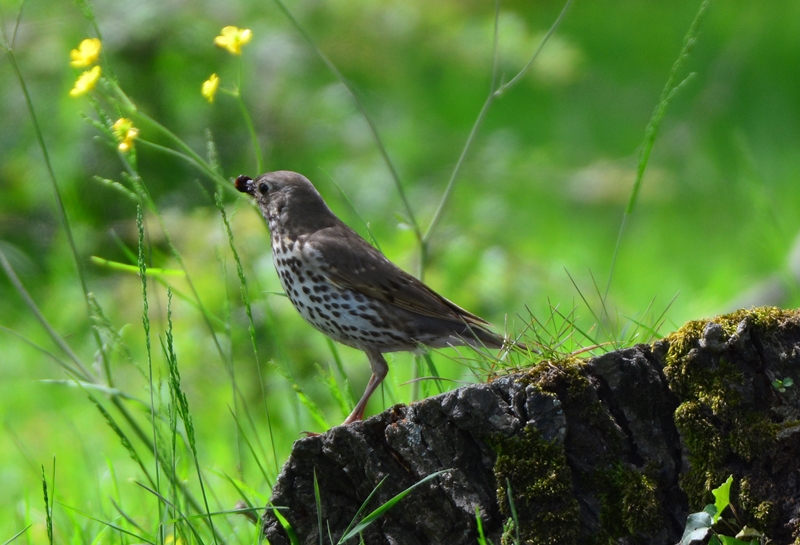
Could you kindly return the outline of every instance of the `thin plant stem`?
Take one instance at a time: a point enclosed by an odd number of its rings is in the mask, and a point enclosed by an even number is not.
[[[493,31],[493,42],[492,65],[491,89],[496,89],[497,85],[499,70],[499,29],[500,7],[500,0],[495,0],[494,26]]]
[[[70,373],[75,373],[67,363],[57,356],[32,340],[26,337],[20,333],[4,326],[0,325],[0,331],[16,337],[20,340],[36,350],[47,356]]]
[[[140,110],[115,81],[108,79],[109,84],[114,88],[119,100],[118,104],[130,114],[144,121],[173,142],[181,150],[180,152],[149,142],[147,144],[160,150],[182,158],[199,169],[214,182],[232,193],[237,194],[232,184],[218,173],[214,166],[204,159],[174,133],[165,126]]]
[[[498,77],[499,55],[498,49],[499,35],[499,2],[495,1],[495,14],[490,91],[472,127],[440,200],[428,227],[419,239],[419,262],[418,277],[423,280],[427,265],[430,240],[443,215],[445,208],[449,201],[457,178],[479,130],[490,108],[496,99],[518,82],[530,68],[555,30],[559,25],[572,1],[567,0],[559,15],[543,38],[526,65],[508,82],[498,87]],[[415,379],[419,378],[419,360],[415,356],[413,375]],[[415,392],[417,387],[415,382],[411,389]]]
[[[159,144],[154,143],[145,139],[139,138],[136,142],[137,145],[142,145],[154,149],[167,155],[170,155],[178,158],[186,162],[199,170],[201,173],[206,174],[208,173],[204,165],[196,162],[195,159],[181,152]]]
[[[10,267],[1,248],[0,251],[0,264],[8,265],[6,272],[11,272],[10,279],[17,289],[21,289],[20,293],[32,313],[40,322],[56,344],[69,355],[76,365],[78,372],[71,368],[66,370],[75,376],[86,380],[85,382],[101,386],[96,379],[86,368],[60,335],[52,328],[34,302],[27,293]],[[162,467],[169,467],[163,459],[161,454],[155,446],[155,436],[151,439],[130,412],[124,403],[124,395],[116,394],[113,389],[105,388],[103,390],[108,396],[110,401],[149,451],[154,453],[155,458]],[[177,478],[175,473],[167,475],[171,481],[177,483],[188,503],[198,512],[202,512],[198,503],[183,481]],[[80,382],[76,382],[80,387]]]
[[[96,379],[89,369],[84,366],[80,359],[71,348],[55,330],[40,310],[16,274],[13,268],[0,247],[0,263],[10,281],[33,315],[39,322],[54,342],[74,363],[74,367],[62,362],[62,366],[70,374],[88,382],[94,382]]]
[[[421,229],[406,195],[398,173],[389,155],[375,124],[358,95],[335,65],[319,48],[310,36],[291,13],[281,0],[274,1],[323,62],[350,94],[356,106],[368,125],[382,157],[386,164],[404,206],[406,217],[418,241],[422,243],[423,237]]]
[[[222,187],[235,194],[235,189],[229,181],[218,174],[214,168],[198,154],[187,145],[175,134],[160,123],[137,109],[136,114],[175,142],[178,147],[199,166],[210,179]]]
[[[138,236],[138,261],[139,273],[142,289],[142,322],[145,335],[150,403],[152,435],[152,446],[155,465],[155,487],[160,490],[160,468],[159,464],[155,396],[155,382],[153,376],[153,367],[150,329],[149,308],[147,286],[147,267],[145,255],[145,234],[142,205],[137,206],[136,221]]]
[[[72,230],[55,173],[43,135],[25,79],[17,62],[13,47],[13,39],[15,38],[21,15],[21,6],[10,43],[1,16],[0,19],[0,32],[2,32],[4,42],[3,46],[23,94],[36,139],[42,154],[56,202],[56,209],[60,218],[65,232],[80,284],[88,317],[91,319],[92,313],[88,286]],[[107,380],[111,380],[110,365],[99,332],[94,328],[90,328],[99,352]]]
[[[255,365],[261,391],[265,414],[268,424],[268,430],[273,457],[277,462],[277,456],[269,408],[266,402],[267,398],[264,388],[261,370],[261,364],[257,344],[255,322],[252,310],[247,281],[238,251],[235,246],[232,229],[219,192],[215,192],[215,202],[220,212],[229,244],[236,266],[237,274],[240,284],[240,294],[248,319],[248,329],[255,359]],[[254,430],[256,430],[248,410],[247,415]],[[257,433],[256,436],[263,453],[263,448]]]
[[[52,500],[53,495],[52,491],[48,498],[48,488],[44,465],[41,466],[42,472],[42,485],[45,508],[45,518],[48,541],[49,545],[53,545],[53,541]]]
[[[172,297],[171,290],[167,287],[167,323],[166,338],[161,344],[168,363],[169,371],[169,384],[178,413],[183,421],[199,484],[204,504],[207,523],[212,532],[216,544],[217,533],[211,515],[205,486],[197,454],[196,441],[193,424],[186,396],[182,389],[180,374],[177,361],[177,356],[174,350],[174,344],[172,314]]]
[[[22,0],[18,10],[10,41],[8,38],[5,28],[5,22],[2,13],[2,9],[0,9],[0,32],[2,32],[4,43],[0,44],[0,48],[7,52],[13,49],[18,29],[21,21],[22,11],[25,1]]]
[[[233,405],[232,410],[236,418],[238,418],[239,405],[237,395],[236,368],[233,361],[234,357],[234,347],[231,324],[232,320],[230,299],[227,288],[225,289],[224,308],[225,324],[224,329],[228,342],[229,349],[226,364],[231,390],[231,397]],[[235,434],[235,440],[237,456],[237,460],[236,465],[239,471],[239,478],[243,480],[244,462],[242,437],[237,428]],[[227,263],[223,256],[219,246],[215,246],[215,253],[220,270],[222,285],[227,287],[229,283],[228,278],[228,268]],[[219,191],[214,191],[214,197],[217,202],[220,196]]]
[[[468,153],[469,152],[480,127],[484,120],[489,109],[497,96],[493,91],[487,97],[472,127],[456,164],[451,174],[450,178],[432,219],[428,227],[423,236],[423,247],[427,247],[431,237],[441,218],[445,207],[448,202],[457,177]]]
[[[679,83],[676,83],[679,71],[683,63],[689,56],[698,36],[700,25],[709,7],[710,0],[704,0],[699,9],[684,39],[684,43],[680,53],[673,64],[667,81],[663,89],[658,103],[646,127],[644,140],[639,155],[636,178],[621,223],[613,255],[607,283],[603,299],[607,299],[613,277],[614,271],[626,226],[635,206],[652,149],[668,106],[675,95],[695,74],[691,73]]]
[[[0,262],[13,285],[25,302],[32,314],[36,317],[53,340],[72,360],[75,364],[75,368],[64,366],[69,375],[83,380],[88,383],[101,386],[94,375],[87,369],[65,341],[52,327],[27,292],[0,248]],[[101,388],[107,394],[112,404],[120,413],[139,439],[154,456],[157,466],[169,467],[156,447],[157,437],[154,430],[152,439],[148,436],[130,412],[123,402],[124,395],[114,393],[114,388]],[[168,479],[179,487],[186,501],[198,512],[202,512],[200,506],[183,481],[174,474],[167,473]],[[154,406],[151,400],[151,412],[155,414]],[[75,381],[79,386],[81,382]],[[151,423],[155,426],[155,420]]]
[[[174,244],[164,221],[147,189],[135,168],[127,159],[124,153],[119,156],[136,186],[140,189],[142,201],[158,220],[168,246],[173,256],[185,273],[185,278],[190,290],[196,301],[222,362],[227,363],[229,359],[222,348],[208,312],[203,304],[199,294],[180,253]],[[233,191],[233,187],[217,174],[214,168],[194,152],[173,133],[157,122],[144,114],[139,114],[150,120],[154,125],[177,142],[187,153],[196,164],[201,166],[211,178],[227,189]],[[120,89],[121,96],[126,96]],[[226,183],[219,183],[220,180]]]
[[[157,453],[158,458],[162,468],[168,468],[169,464],[163,457],[162,453],[156,450],[148,436],[123,403],[119,397],[113,395],[110,399],[115,408],[122,414],[126,421],[131,427],[139,439],[144,443],[146,448]],[[174,473],[167,473],[168,479],[177,485],[186,501],[196,512],[200,513],[204,512],[197,500],[188,488],[188,484]],[[217,539],[221,541],[221,537],[217,535]]]
[[[421,258],[425,256],[427,246],[433,233],[439,222],[446,206],[449,201],[452,190],[458,175],[466,157],[472,146],[476,135],[484,120],[489,109],[495,100],[519,82],[533,64],[561,22],[573,0],[567,0],[558,16],[551,26],[526,64],[510,81],[496,88],[499,57],[498,51],[499,13],[499,5],[495,5],[495,33],[493,45],[493,57],[492,78],[490,91],[474,123],[452,173],[429,226],[422,237]]]

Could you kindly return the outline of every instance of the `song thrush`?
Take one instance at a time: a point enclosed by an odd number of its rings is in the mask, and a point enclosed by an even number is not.
[[[419,350],[419,344],[434,348],[467,344],[500,349],[509,343],[500,336],[486,329],[487,322],[444,298],[417,279],[396,266],[334,214],[308,179],[290,170],[264,173],[255,179],[240,174],[235,181],[235,188],[254,197],[269,226],[274,264],[285,293],[305,320],[335,341],[364,351],[369,359],[372,375],[362,397],[344,423],[362,420],[367,401],[388,373],[388,365],[382,353]]]

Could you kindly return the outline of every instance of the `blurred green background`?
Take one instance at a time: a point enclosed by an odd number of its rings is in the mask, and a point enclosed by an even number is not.
[[[599,293],[605,290],[646,127],[700,2],[576,1],[528,74],[492,105],[463,166],[432,242],[424,279],[436,290],[502,328],[520,332],[531,313],[545,321],[552,305],[576,314],[581,329],[590,330],[600,310]],[[746,1],[713,2],[679,78],[695,74],[676,94],[661,127],[635,208],[622,239],[606,303],[611,319],[605,326],[627,340],[652,341],[645,331],[633,340],[630,320],[653,324],[666,308],[662,335],[690,320],[753,304],[797,305],[795,239],[800,227],[800,3]],[[294,169],[309,177],[341,218],[365,235],[364,218],[388,257],[417,275],[419,253],[394,183],[366,124],[349,94],[273,2],[154,1],[118,2],[107,0],[94,3],[107,62],[138,106],[205,156],[209,129],[225,176],[257,175],[253,150],[236,102],[222,93],[211,106],[200,96],[200,84],[214,71],[230,89],[237,76],[237,59],[212,44],[223,25],[251,28],[255,37],[244,49],[244,99],[254,119],[267,170]],[[317,403],[331,426],[345,417],[319,377],[334,361],[326,339],[301,320],[281,291],[270,260],[267,228],[258,213],[230,191],[223,194],[253,300],[260,364],[256,366],[234,263],[213,197],[214,183],[176,158],[137,144],[139,169],[207,310],[221,320],[213,326],[225,357],[220,357],[200,312],[183,298],[173,300],[177,355],[198,438],[201,466],[217,489],[214,509],[232,508],[238,494],[223,477],[235,476],[266,497],[270,489],[244,445],[231,412],[250,413],[272,477],[302,430],[323,431],[291,389],[295,382]],[[420,225],[427,227],[490,87],[495,5],[487,1],[302,1],[286,5],[356,90],[380,132]],[[65,505],[108,521],[117,516],[108,499],[116,486],[133,518],[146,525],[156,519],[156,501],[133,483],[142,476],[82,390],[44,381],[67,378],[48,357],[5,330],[0,331],[0,512],[0,541],[33,522],[22,539],[40,543],[44,538],[41,465],[50,476],[56,459],[56,529],[60,537],[89,543],[103,528]],[[140,279],[136,276],[95,265],[89,256],[129,263],[118,241],[136,252],[135,203],[92,178],[122,179],[118,154],[82,116],[95,116],[88,99],[67,96],[77,74],[69,65],[69,51],[94,32],[75,4],[53,0],[31,0],[24,5],[14,50],[44,134],[90,288],[140,364],[146,367]],[[43,314],[87,364],[95,361],[97,349],[51,186],[19,84],[6,55],[0,65],[0,245]],[[563,6],[559,1],[508,1],[499,6],[499,77],[506,82],[524,65]],[[4,275],[0,277],[0,325],[54,352],[58,352]],[[368,415],[413,397],[411,356],[398,354],[391,362],[386,392],[373,398]],[[150,310],[156,379],[166,375],[159,342],[166,328],[166,293],[151,280]],[[112,357],[117,388],[136,399],[149,400],[147,383],[119,350]],[[156,218],[146,218],[153,267],[178,268]],[[370,374],[363,353],[339,347],[356,399]],[[473,372],[446,352],[433,356],[441,373],[453,381],[474,380]],[[11,33],[19,3],[0,0],[6,31]],[[178,292],[190,294],[185,278],[165,278]],[[276,447],[270,447],[264,405],[269,408]],[[143,128],[140,138],[167,145],[167,141]],[[241,534],[247,522],[234,521],[226,533]],[[143,408],[131,401],[131,409],[146,423]],[[418,396],[437,392],[427,381]],[[232,372],[241,395],[233,396]]]

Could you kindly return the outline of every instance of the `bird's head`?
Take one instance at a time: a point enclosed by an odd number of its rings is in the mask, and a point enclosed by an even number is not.
[[[307,178],[300,174],[290,171],[276,171],[263,174],[253,179],[245,175],[238,176],[235,180],[236,189],[254,198],[271,229],[288,229],[296,236],[334,225],[338,220],[328,207],[317,190]]]

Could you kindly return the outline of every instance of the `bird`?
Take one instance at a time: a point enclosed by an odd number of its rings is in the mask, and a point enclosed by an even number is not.
[[[253,198],[269,227],[273,262],[285,293],[296,309],[308,323],[335,341],[362,351],[366,354],[372,373],[364,393],[343,425],[362,420],[368,400],[387,375],[389,368],[383,353],[403,351],[418,352],[422,346],[434,348],[469,345],[497,349],[513,346],[525,349],[525,345],[508,340],[488,329],[488,322],[453,303],[410,274],[402,270],[334,214],[311,182],[303,174],[282,170],[262,174],[254,178],[240,174],[234,181],[235,188]]]

